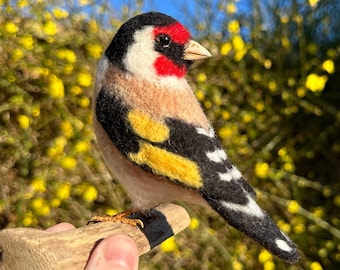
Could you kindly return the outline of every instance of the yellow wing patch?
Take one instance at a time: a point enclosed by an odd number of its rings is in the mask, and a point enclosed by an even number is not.
[[[136,134],[137,134],[144,139],[152,142],[159,143],[166,141],[169,137],[170,131],[168,127],[164,124],[156,121],[152,119],[149,115],[144,113],[137,109],[132,109],[128,114],[128,120]]]
[[[140,142],[140,148],[138,154],[130,153],[129,155],[130,159],[140,165],[146,165],[150,167],[154,173],[174,179],[179,181],[186,185],[194,188],[198,188],[202,187],[202,181],[198,165],[194,162],[181,156],[160,148],[144,142]]]

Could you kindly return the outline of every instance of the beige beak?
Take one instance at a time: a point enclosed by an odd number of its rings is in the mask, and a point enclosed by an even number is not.
[[[184,53],[183,58],[185,60],[190,60],[192,61],[207,58],[212,56],[210,52],[207,49],[197,42],[193,40],[189,40],[185,45]]]

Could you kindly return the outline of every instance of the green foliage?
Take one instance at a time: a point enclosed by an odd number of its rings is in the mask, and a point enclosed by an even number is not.
[[[300,247],[302,262],[292,267],[275,258],[252,241],[227,225],[215,214],[194,206],[190,207],[192,219],[191,227],[141,258],[141,269],[281,269],[334,269],[340,265],[340,200],[339,189],[340,131],[339,92],[340,44],[321,46],[309,34],[321,19],[316,20],[317,1],[305,1],[308,12],[300,13],[301,7],[296,4],[286,8],[284,13],[274,8],[271,16],[276,25],[269,30],[263,29],[264,22],[257,1],[253,2],[254,9],[251,23],[237,13],[237,2],[220,0],[215,10],[209,10],[205,0],[204,11],[208,17],[217,11],[222,19],[218,29],[204,21],[197,21],[195,33],[202,33],[201,41],[215,56],[190,70],[190,79],[197,95],[231,158],[257,189],[259,202]],[[76,5],[63,9],[52,3],[17,1],[14,5],[0,0],[0,60],[3,64],[0,73],[0,215],[0,228],[22,226],[45,228],[58,222],[66,221],[83,226],[93,213],[113,213],[127,208],[130,203],[120,186],[111,179],[97,149],[91,125],[91,107],[90,102],[96,65],[103,51],[124,18],[136,12],[124,7],[120,18],[114,18],[115,12],[105,2],[91,13],[83,13],[90,1],[81,1]],[[240,33],[246,28],[250,29],[249,36]]]

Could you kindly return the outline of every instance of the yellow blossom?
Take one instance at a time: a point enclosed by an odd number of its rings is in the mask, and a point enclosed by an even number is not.
[[[31,211],[30,210],[26,210],[28,211],[25,211],[23,221],[22,220],[23,226],[27,227],[32,225],[33,221],[33,215]]]
[[[10,22],[6,22],[4,26],[4,30],[8,33],[10,34],[14,34],[18,32],[19,31],[19,27],[15,24],[13,22],[9,21]]]
[[[73,127],[70,121],[68,120],[66,120],[62,122],[60,126],[61,131],[62,131],[66,138],[71,138],[73,136],[74,132]]]
[[[92,83],[92,77],[90,73],[86,72],[80,72],[77,77],[77,83],[81,86],[85,87],[89,87]]]
[[[299,212],[300,207],[299,203],[295,200],[291,200],[288,202],[288,206],[287,208],[288,212],[293,213],[291,214],[295,214]]]
[[[228,3],[226,7],[226,10],[228,14],[234,14],[237,10],[237,8],[235,4],[233,3]]]
[[[273,261],[268,261],[264,263],[264,265],[263,269],[266,270],[273,270],[275,269],[275,265]]]
[[[31,187],[35,190],[39,192],[45,192],[46,190],[46,184],[45,179],[41,178],[42,177],[38,177],[34,179],[33,180],[30,185],[31,185]]]
[[[197,75],[196,79],[198,83],[199,82],[205,82],[207,79],[207,77],[205,73],[201,72]]]
[[[19,38],[19,42],[24,48],[28,50],[32,50],[34,46],[33,47],[34,43],[34,40],[32,36],[28,34],[25,35]]]
[[[233,47],[234,47],[236,51],[240,51],[244,50],[245,46],[245,44],[241,36],[239,35],[237,35],[232,37],[232,41]]]
[[[220,54],[225,56],[226,55],[232,50],[232,46],[231,43],[227,42],[225,43],[224,43],[220,49]]]
[[[68,11],[65,10],[58,7],[54,8],[52,12],[55,18],[58,19],[63,19],[67,18],[69,14],[68,15]]]
[[[45,34],[48,35],[52,36],[56,34],[57,32],[57,25],[51,20],[48,21],[44,24],[42,29]]]
[[[19,0],[17,4],[18,6],[18,7],[22,8],[27,6],[28,5],[28,1],[26,0]]]
[[[77,86],[72,86],[70,89],[70,93],[75,96],[76,96],[82,93],[83,92],[81,87]]]
[[[267,177],[268,175],[269,170],[269,166],[268,163],[264,162],[260,162],[262,163],[257,163],[255,166],[255,173],[259,178],[263,178],[263,179]]]
[[[30,124],[30,122],[31,122],[29,117],[25,115],[21,114],[19,116],[18,114],[17,120],[19,125],[22,129],[26,129],[29,128]]]
[[[324,61],[322,65],[322,68],[330,74],[334,73],[335,69],[334,67],[334,63],[333,61],[329,59],[329,60]]]
[[[249,123],[253,118],[252,114],[247,112],[243,114],[242,118],[242,122],[245,123]]]
[[[231,119],[230,118],[231,116],[229,112],[225,110],[223,110],[221,114],[222,118],[225,120]]]
[[[11,51],[11,55],[13,59],[13,61],[17,61],[23,58],[24,57],[24,53],[22,49],[18,48],[16,48]]]
[[[296,93],[299,98],[303,98],[306,94],[306,89],[303,87],[299,87],[298,89],[297,87]]]
[[[232,137],[234,135],[235,131],[234,126],[229,125],[227,126],[226,126],[222,128],[218,131],[218,134],[221,139],[228,139]]]
[[[204,92],[202,90],[198,90],[197,89],[196,94],[197,99],[201,101],[204,100]]]
[[[75,147],[75,151],[78,153],[84,153],[88,151],[90,147],[89,148],[89,144],[85,141],[80,141],[76,143]]]
[[[319,0],[309,0],[308,3],[309,1],[309,5],[313,8],[318,4]]]
[[[59,136],[61,137],[56,137],[53,142],[53,146],[51,147],[47,150],[47,154],[52,157],[63,153],[64,152],[64,148],[67,143],[67,141],[65,137]]]
[[[87,96],[83,96],[79,99],[78,103],[81,107],[85,108],[89,106],[90,104],[90,100]]]
[[[83,6],[91,4],[90,0],[78,0],[79,4],[79,5]]]
[[[67,156],[65,157],[61,160],[60,164],[64,169],[71,170],[75,168],[77,164],[77,160],[76,159],[72,157]]]
[[[166,253],[170,253],[178,251],[178,246],[175,240],[174,236],[173,236],[169,238],[168,239],[161,243],[160,247],[162,251]]]
[[[48,91],[49,95],[53,98],[60,99],[64,97],[64,86],[63,81],[56,76],[56,75],[53,74],[49,76],[49,80]]]
[[[45,216],[49,214],[50,212],[50,208],[46,201],[41,197],[36,197],[38,198],[34,198],[31,202],[30,205],[34,213],[38,216]]]
[[[329,78],[325,75],[322,75],[320,76],[314,73],[307,75],[306,83],[305,84],[307,89],[308,89],[313,92],[323,91],[321,90],[323,90],[328,79]]]
[[[98,24],[96,20],[95,19],[91,19],[89,22],[89,27],[91,32],[98,32],[99,30]],[[100,44],[99,46],[101,47]]]
[[[228,30],[230,33],[237,34],[240,32],[240,28],[239,21],[237,20],[233,20],[229,22],[228,25]]]
[[[93,44],[91,43],[86,45],[86,48],[90,56],[96,59],[99,59],[102,55],[103,51],[103,47],[99,44]]]
[[[299,223],[299,224],[294,225],[293,230],[295,234],[299,234],[304,233],[306,229],[304,224],[303,223]]]
[[[259,255],[258,258],[259,262],[264,265],[266,262],[271,261],[273,260],[273,256],[272,255],[269,251],[265,250],[262,250]]]
[[[55,192],[56,197],[62,201],[68,199],[70,197],[71,185],[70,183],[61,183],[57,188]]]
[[[272,60],[268,58],[266,59],[265,60],[263,64],[266,69],[270,69],[272,66]]]
[[[268,83],[268,89],[273,93],[275,93],[277,90],[277,84],[274,80],[270,80]]]
[[[57,57],[61,59],[65,59],[67,62],[71,63],[75,63],[77,59],[76,54],[75,55],[74,51],[67,49],[60,49],[55,52],[55,53]]]
[[[192,217],[191,220],[189,227],[189,229],[194,230],[198,229],[200,223],[198,219],[194,217]]]
[[[335,206],[340,207],[340,194],[339,194],[335,196],[334,201]]]
[[[91,202],[92,202],[97,199],[98,195],[98,192],[94,186],[91,185],[86,187],[82,196],[84,200],[85,201],[90,203]]]
[[[115,209],[110,208],[105,210],[105,214],[112,216],[117,214],[119,212]]]
[[[49,201],[49,205],[53,208],[58,208],[60,205],[61,204],[61,200],[57,198],[53,198]]]
[[[310,268],[312,270],[323,270],[323,268],[319,262],[315,261],[311,263]]]

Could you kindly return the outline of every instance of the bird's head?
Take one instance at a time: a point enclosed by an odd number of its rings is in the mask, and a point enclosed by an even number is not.
[[[210,52],[197,42],[190,39],[190,33],[186,28],[172,17],[156,12],[149,12],[137,16],[131,19],[121,26],[105,53],[110,62],[115,65],[123,71],[148,80],[158,80],[171,77],[174,78],[181,78],[185,75],[190,64],[195,60],[206,58],[211,56]]]

